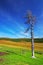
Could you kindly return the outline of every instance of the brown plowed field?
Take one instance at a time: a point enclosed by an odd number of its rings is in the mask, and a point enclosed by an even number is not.
[[[20,42],[15,42],[4,40],[0,40],[0,45],[2,45],[15,48],[15,47],[18,48],[24,48],[31,49],[31,42],[22,42],[24,41]],[[38,50],[41,51],[39,50],[43,51],[43,43],[35,43],[35,50]]]

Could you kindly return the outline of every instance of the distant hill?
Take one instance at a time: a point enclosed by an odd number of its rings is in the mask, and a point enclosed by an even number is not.
[[[12,38],[0,38],[0,40],[9,40],[15,42],[22,42],[20,41],[30,42],[32,40],[29,38],[16,38],[18,39]],[[43,43],[43,38],[35,38],[34,41],[35,42],[39,43]]]

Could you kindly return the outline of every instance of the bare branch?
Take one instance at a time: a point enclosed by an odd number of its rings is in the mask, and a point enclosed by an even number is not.
[[[30,28],[27,28],[25,32],[26,34],[28,32]]]
[[[32,22],[33,20],[35,23],[36,17],[34,15],[32,18]]]

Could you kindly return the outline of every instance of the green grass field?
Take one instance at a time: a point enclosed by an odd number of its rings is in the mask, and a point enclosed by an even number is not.
[[[39,51],[36,52],[35,50],[36,53],[35,54],[36,58],[32,59],[31,56],[31,50],[19,48],[14,48],[2,46],[0,46],[0,52],[5,52],[5,54],[0,55],[0,65],[43,65],[43,52],[40,51],[40,53],[38,53]]]

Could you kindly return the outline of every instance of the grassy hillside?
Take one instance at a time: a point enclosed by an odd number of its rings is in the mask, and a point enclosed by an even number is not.
[[[35,54],[36,58],[34,59],[32,59],[31,48],[31,43],[30,45],[31,41],[30,43],[31,39],[25,39],[27,38],[23,39],[18,39],[4,38],[0,38],[0,65],[43,65],[43,43],[42,45],[43,39],[35,39],[35,42],[39,42],[37,43],[35,43]],[[40,41],[42,43],[39,43]],[[14,42],[13,43],[13,41],[14,41]],[[22,42],[21,43],[21,41],[22,41]]]
[[[35,53],[36,58],[34,59],[30,58],[33,57],[31,55],[31,51],[29,50],[23,49],[25,50],[18,48],[11,48],[3,46],[0,46],[0,54],[1,52],[0,57],[0,65],[43,65],[43,53],[41,51],[41,54],[36,52]],[[24,51],[24,52],[23,53],[23,51]],[[3,53],[3,54],[2,55],[2,53]]]
[[[32,39],[24,38],[20,38],[16,39],[12,38],[0,38],[0,40],[8,40],[16,42],[22,42],[20,41],[30,42],[31,40]],[[35,37],[34,42],[39,43],[43,43],[43,38],[36,38]]]

